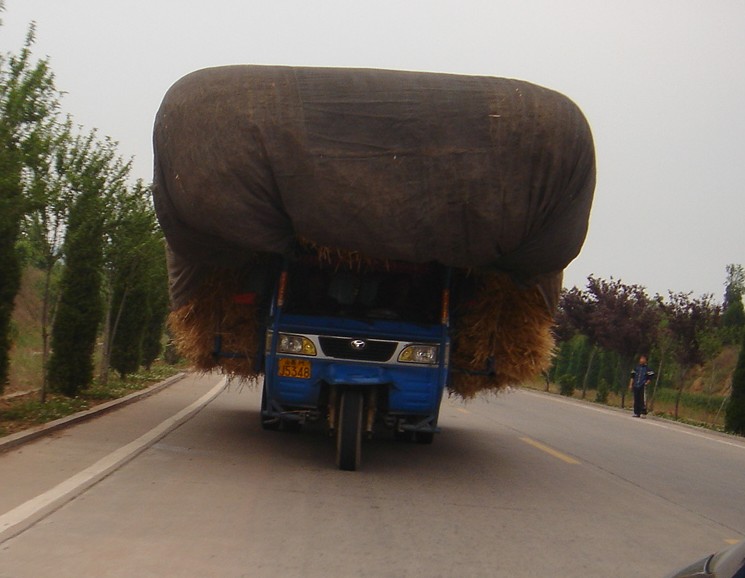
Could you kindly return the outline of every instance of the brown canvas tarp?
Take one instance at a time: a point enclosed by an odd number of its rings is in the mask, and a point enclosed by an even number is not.
[[[251,251],[290,253],[298,237],[323,246],[356,251],[372,257],[416,262],[433,261],[460,267],[483,267],[508,271],[525,280],[560,272],[577,254],[585,237],[595,178],[594,151],[590,130],[580,110],[562,94],[525,82],[500,78],[376,70],[246,66],[233,66],[202,70],[186,76],[169,90],[157,115],[154,134],[156,208],[171,249],[184,258],[183,264],[237,264]],[[182,305],[195,288],[185,283],[173,298]]]
[[[562,270],[578,253],[585,238],[595,182],[594,148],[588,122],[574,103],[559,93],[522,81],[500,78],[381,70],[250,66],[209,68],[184,77],[168,91],[157,114],[154,132],[156,210],[172,253],[169,268],[174,309],[182,308],[197,296],[205,278],[216,270],[249,267],[256,254],[292,255],[299,242],[374,258],[420,263],[434,261],[464,269],[506,273],[515,285],[541,294],[550,311],[559,297]]]

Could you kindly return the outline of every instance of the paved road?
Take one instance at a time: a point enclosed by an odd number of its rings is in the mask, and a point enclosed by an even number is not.
[[[263,432],[258,425],[259,392],[232,384],[184,424],[154,443],[83,493],[0,546],[0,576],[429,576],[659,576],[693,558],[745,537],[745,442],[654,420],[634,420],[627,413],[525,391],[470,403],[444,402],[441,420],[443,432],[431,447],[396,443],[391,439],[374,440],[363,448],[363,470],[354,473],[335,470],[333,442],[320,432]],[[163,422],[215,392],[219,377],[186,378],[149,399],[0,456],[0,512],[12,512],[96,464],[136,439],[144,440]]]

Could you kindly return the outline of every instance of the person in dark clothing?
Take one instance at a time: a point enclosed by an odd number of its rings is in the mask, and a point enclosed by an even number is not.
[[[633,390],[634,400],[633,417],[639,417],[647,414],[645,395],[646,386],[650,384],[655,373],[647,366],[647,356],[640,356],[638,365],[632,370],[629,384],[629,388]]]

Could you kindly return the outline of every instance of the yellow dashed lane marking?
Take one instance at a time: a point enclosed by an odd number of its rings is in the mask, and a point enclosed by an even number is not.
[[[471,413],[467,410],[462,408],[456,408],[457,410],[458,411],[465,414],[469,414]]]
[[[580,462],[570,456],[532,439],[527,437],[522,437],[521,440],[526,443],[568,464],[580,464]]]

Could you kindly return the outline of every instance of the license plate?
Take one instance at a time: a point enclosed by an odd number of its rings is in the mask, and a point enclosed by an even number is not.
[[[309,379],[311,375],[311,362],[308,360],[292,358],[280,358],[278,361],[278,376],[305,379]]]

